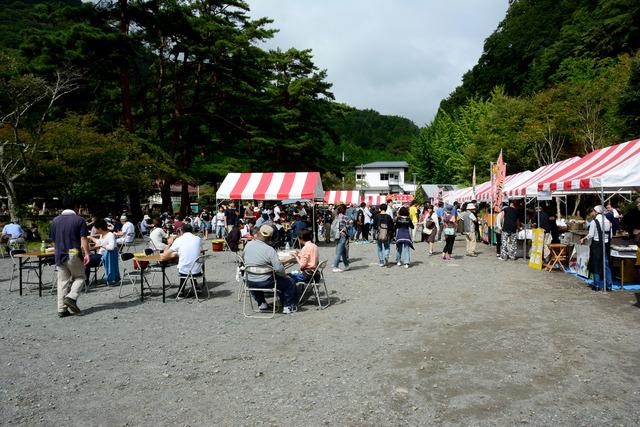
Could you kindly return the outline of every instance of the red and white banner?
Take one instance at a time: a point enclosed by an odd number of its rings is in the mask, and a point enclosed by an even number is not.
[[[493,171],[494,182],[493,189],[492,188],[494,194],[493,197],[494,210],[499,209],[502,203],[503,194],[503,190],[505,182],[506,174],[506,165],[503,160],[502,150],[501,150]]]
[[[216,194],[217,200],[285,200],[322,200],[324,196],[320,174],[316,172],[268,172],[264,173],[228,173]]]
[[[572,164],[556,172],[543,181],[538,183],[538,191],[566,192],[593,189],[598,190],[617,191],[625,189],[627,190],[640,188],[640,138],[628,142],[596,150]]]
[[[328,204],[351,204],[360,205],[360,196],[359,191],[324,191],[324,202]]]

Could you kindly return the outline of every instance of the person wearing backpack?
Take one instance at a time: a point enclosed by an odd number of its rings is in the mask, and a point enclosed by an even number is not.
[[[410,219],[408,208],[403,206],[398,210],[398,214],[394,226],[396,232],[395,236],[397,249],[396,260],[398,266],[402,266],[402,259],[404,259],[404,267],[408,269],[411,262],[411,249],[413,249],[412,234],[413,224]]]
[[[393,232],[394,224],[393,219],[386,213],[387,207],[386,203],[379,206],[380,211],[374,218],[374,227],[377,231],[376,242],[377,240],[377,251],[379,262],[379,266],[383,267],[387,266],[390,252],[390,243]]]
[[[437,214],[434,210],[433,205],[428,205],[425,211],[424,217],[422,222],[423,228],[422,232],[426,238],[429,248],[429,255],[433,255],[433,249],[434,243],[438,235],[440,235],[441,230],[439,222],[439,218]]]

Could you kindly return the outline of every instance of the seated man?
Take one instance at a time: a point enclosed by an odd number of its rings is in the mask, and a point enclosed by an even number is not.
[[[183,284],[184,278],[191,271],[194,276],[202,276],[202,264],[196,264],[196,261],[201,254],[202,247],[202,243],[200,238],[192,233],[194,228],[189,224],[184,224],[181,229],[181,234],[173,242],[161,255],[161,261],[168,261],[177,258],[178,262],[177,268],[180,279],[180,287]]]
[[[135,227],[133,223],[128,220],[127,216],[123,215],[120,218],[120,222],[122,226],[121,230],[115,233],[117,237],[116,241],[118,245],[132,245],[135,238]]]
[[[148,235],[150,222],[151,222],[151,219],[149,215],[145,214],[142,220],[139,225],[140,231],[143,236],[144,236]]]
[[[311,241],[312,237],[312,231],[309,229],[302,229],[298,234],[297,238],[302,250],[294,252],[294,256],[299,265],[300,271],[290,273],[291,278],[296,282],[305,282],[309,280],[319,263],[319,253],[318,246]]]
[[[151,226],[150,238],[150,242],[149,247],[155,251],[162,251],[168,246],[165,242],[169,237],[167,233],[163,230],[161,222],[159,219],[154,219]]]
[[[7,244],[11,245],[16,244],[25,244],[25,233],[21,226],[17,222],[11,221],[2,228],[2,232],[0,234],[0,240],[3,244]]]
[[[269,225],[263,225],[256,234],[256,238],[247,243],[244,252],[244,259],[246,267],[259,267],[270,268],[274,270],[276,274],[276,285],[279,297],[283,301],[284,305],[283,314],[290,314],[296,311],[297,292],[294,281],[286,274],[285,269],[280,261],[276,252],[269,244],[275,230]],[[273,288],[273,276],[271,273],[259,274],[247,273],[248,286],[252,288],[263,288],[268,289]],[[263,292],[256,291],[252,291],[252,295],[258,304],[260,310],[268,310],[268,306],[265,299]]]

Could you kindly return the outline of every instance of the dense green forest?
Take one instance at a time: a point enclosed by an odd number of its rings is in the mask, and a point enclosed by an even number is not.
[[[268,18],[250,20],[247,3],[237,0],[204,0],[196,2],[173,0],[119,0],[85,3],[75,0],[3,0],[0,14],[0,180],[14,217],[21,204],[35,197],[72,197],[90,206],[108,208],[129,205],[134,214],[140,214],[140,202],[153,192],[161,190],[164,210],[170,207],[170,184],[183,184],[183,211],[188,207],[187,185],[195,183],[215,187],[229,171],[276,171],[319,170],[326,188],[354,185],[353,166],[363,161],[404,159],[419,130],[410,120],[357,109],[335,102],[325,71],[315,66],[311,50],[266,50],[258,47],[275,33]]]
[[[410,163],[422,182],[468,184],[471,180],[473,165],[477,166],[479,180],[488,179],[490,162],[495,160],[502,148],[509,173],[535,168],[575,155],[584,155],[594,149],[640,137],[640,2],[632,0],[511,0],[505,17],[491,36],[485,40],[484,51],[477,64],[463,76],[462,84],[443,100],[434,120],[422,129],[411,150]]]

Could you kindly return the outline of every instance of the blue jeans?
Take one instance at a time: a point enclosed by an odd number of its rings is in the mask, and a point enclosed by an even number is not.
[[[302,282],[306,282],[309,279],[310,275],[308,275],[303,272],[292,272],[288,275],[293,279],[294,283]]]
[[[408,264],[407,265],[411,263],[411,248],[408,244],[404,243],[401,243],[397,245],[397,247],[396,262],[400,262],[402,257],[403,259],[404,257],[404,264]]]
[[[390,253],[390,242],[385,240],[385,241],[378,240],[377,243],[377,252],[379,260],[380,265],[381,264],[385,263],[385,259],[389,257]]]
[[[225,235],[225,230],[224,225],[217,225],[216,228],[216,237],[219,238],[223,238]]]
[[[335,257],[333,268],[338,268],[341,258],[345,267],[349,267],[349,262],[347,253],[348,237],[341,236],[337,243],[336,250],[336,259]]]
[[[604,284],[603,283],[603,278],[601,277],[602,267],[603,266],[599,265],[596,270],[593,274],[594,288],[598,289],[602,289]],[[606,259],[605,257],[606,263],[605,275],[606,279],[606,288],[611,290],[612,284],[612,274],[608,257]]]
[[[276,276],[276,287],[278,294],[278,296],[283,302],[285,306],[295,306],[297,302],[297,292],[295,283],[289,276]],[[254,288],[258,288],[273,289],[273,279],[271,276],[269,279],[259,282],[248,282],[249,287]],[[264,292],[256,291],[251,291],[252,295],[258,304],[266,303]]]

